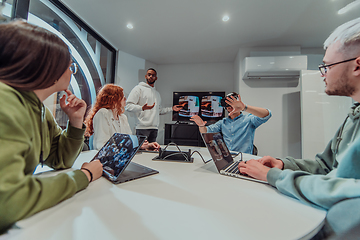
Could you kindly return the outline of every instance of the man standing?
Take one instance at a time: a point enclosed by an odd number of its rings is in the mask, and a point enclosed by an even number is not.
[[[258,107],[250,106],[243,103],[240,96],[234,92],[227,95],[221,103],[224,108],[228,111],[230,117],[224,118],[209,126],[204,126],[207,122],[202,120],[197,114],[189,119],[195,122],[199,126],[199,130],[201,133],[212,132],[220,132],[222,133],[226,144],[229,150],[252,154],[253,154],[253,145],[255,130],[258,127],[262,124],[268,121],[271,116],[271,111],[267,109]],[[239,108],[234,109],[230,104],[235,104],[239,105]],[[251,114],[246,115],[242,114],[243,110]]]
[[[323,63],[318,67],[326,85],[325,93],[329,95],[345,96],[350,97],[356,102],[349,112],[344,122],[323,152],[316,155],[315,160],[296,159],[289,157],[280,160],[269,156],[264,157],[258,160],[253,160],[239,163],[239,171],[261,180],[266,180],[284,194],[298,199],[304,203],[329,210],[325,227],[319,234],[329,235],[332,231],[340,233],[349,229],[360,221],[360,119],[360,17],[344,24],[337,28],[324,43],[325,52]],[[241,108],[235,104],[233,108]]]
[[[154,85],[157,78],[157,73],[155,69],[149,68],[146,73],[145,78],[146,82],[141,82],[133,88],[128,97],[125,109],[130,112],[134,112],[137,118],[136,130],[136,134],[139,135],[148,136],[147,140],[151,143],[156,141],[160,119],[159,120],[159,115],[162,115],[172,111],[179,111],[182,106],[176,105],[172,107],[162,108],[161,105],[161,97],[159,93],[155,88]]]

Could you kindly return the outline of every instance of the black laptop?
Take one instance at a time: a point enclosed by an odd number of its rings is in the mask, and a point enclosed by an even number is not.
[[[133,160],[132,159],[146,139],[146,136],[123,134],[119,133],[115,133],[108,141],[99,151],[92,160],[99,159],[103,166],[103,176],[107,178],[110,181],[116,184],[125,182],[129,181],[154,174],[159,173],[159,172],[155,170],[130,161]]]
[[[216,166],[220,174],[228,176],[240,178],[244,179],[264,183],[268,183],[265,181],[259,180],[243,174],[241,174],[238,168],[239,161],[234,161],[232,156],[226,145],[222,135],[218,133],[201,133],[206,146],[207,147]]]

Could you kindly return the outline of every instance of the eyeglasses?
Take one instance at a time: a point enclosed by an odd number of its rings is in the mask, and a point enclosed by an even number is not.
[[[342,63],[343,63],[355,60],[356,59],[357,59],[357,57],[355,58],[350,59],[342,61],[327,65],[326,64],[322,64],[318,66],[319,69],[322,76],[324,76],[327,72],[329,67],[335,65]]]
[[[72,73],[72,74],[76,74],[78,70],[78,67],[76,63],[74,62],[72,62],[69,68]]]

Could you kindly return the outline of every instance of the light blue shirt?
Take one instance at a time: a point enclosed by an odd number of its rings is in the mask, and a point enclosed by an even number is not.
[[[239,152],[253,154],[253,146],[255,130],[257,128],[262,124],[268,121],[271,116],[271,112],[268,108],[269,113],[266,117],[262,118],[256,116],[251,114],[246,115],[242,114],[233,119],[227,117],[207,127],[207,132],[221,132],[226,144],[230,151],[235,151]]]

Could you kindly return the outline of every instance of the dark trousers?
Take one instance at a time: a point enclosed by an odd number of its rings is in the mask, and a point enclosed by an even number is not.
[[[156,142],[156,140],[158,133],[158,129],[136,129],[136,135],[148,136],[147,137],[148,142]]]

